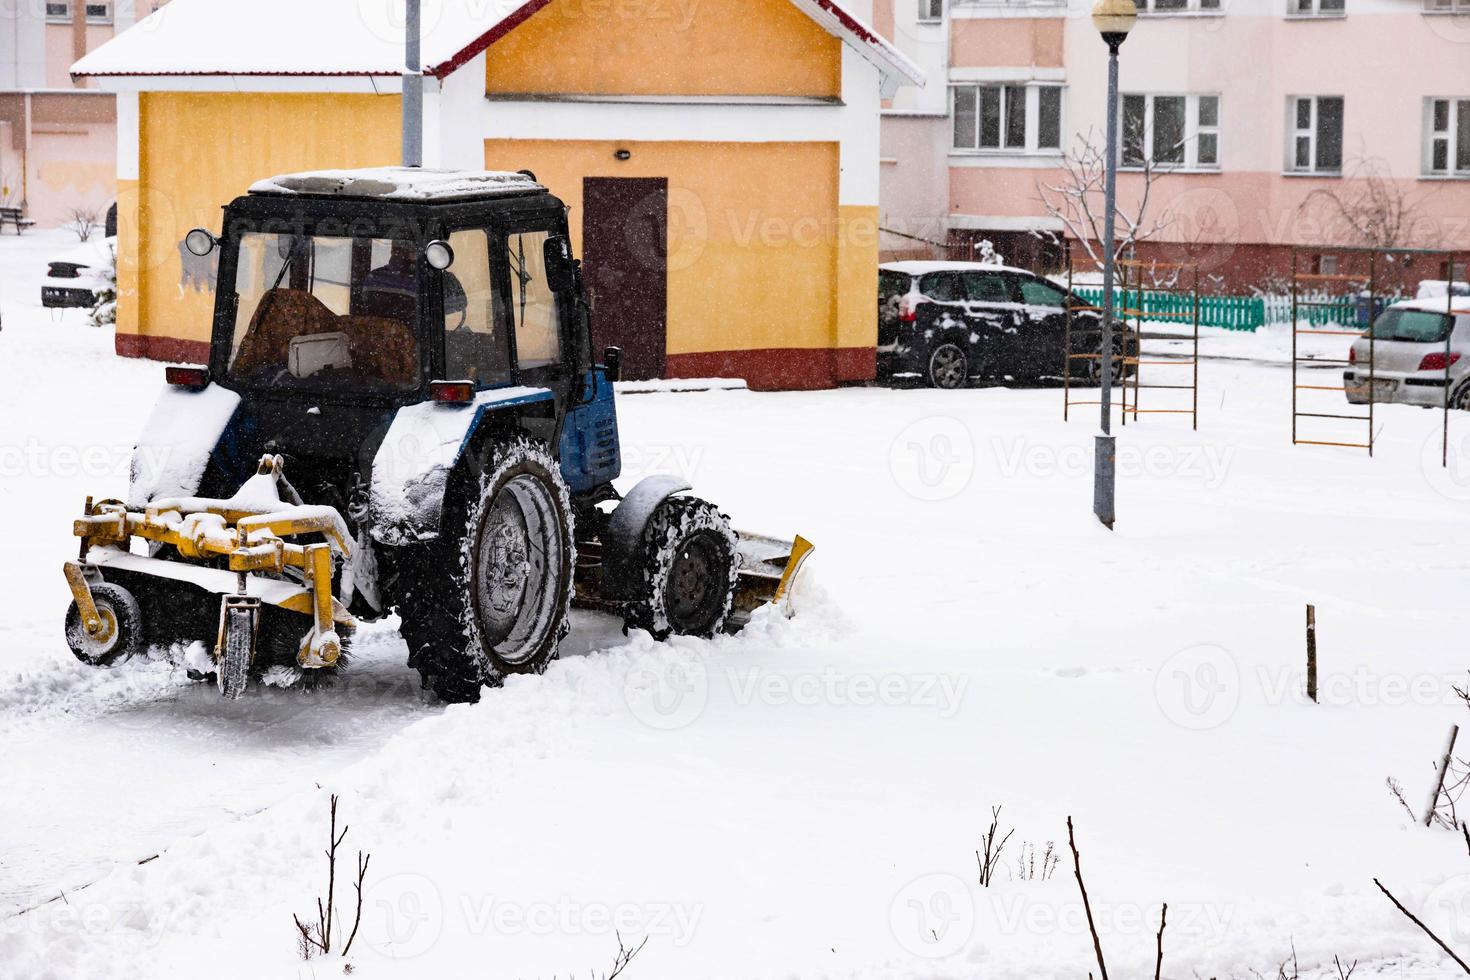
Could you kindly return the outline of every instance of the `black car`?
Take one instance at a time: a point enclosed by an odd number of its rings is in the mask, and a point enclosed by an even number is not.
[[[936,388],[957,388],[971,378],[1010,378],[1022,381],[1061,377],[1069,363],[1071,376],[1097,383],[1101,369],[1100,358],[1066,360],[1068,306],[1072,306],[1071,343],[1072,353],[1099,353],[1102,345],[1101,318],[1091,304],[1046,279],[1025,270],[979,263],[904,261],[880,266],[878,308],[878,368],[880,376],[917,375]],[[1137,335],[1120,327],[1114,342],[1115,354],[1137,355]],[[1125,364],[1114,361],[1114,378],[1123,377]]]

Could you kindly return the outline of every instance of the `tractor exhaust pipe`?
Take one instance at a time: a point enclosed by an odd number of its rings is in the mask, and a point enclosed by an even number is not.
[[[405,0],[405,68],[402,78],[401,106],[402,110],[402,162],[405,167],[422,167],[423,87],[422,61],[420,50],[420,0]]]

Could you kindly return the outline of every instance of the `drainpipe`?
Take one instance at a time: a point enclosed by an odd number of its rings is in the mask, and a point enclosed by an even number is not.
[[[86,0],[71,0],[72,59],[73,63],[85,57],[87,50],[86,12]],[[85,87],[85,80],[77,80],[73,83],[78,87]]]
[[[405,23],[405,63],[402,81],[402,162],[405,167],[422,167],[423,77],[420,50],[420,0],[406,0]]]

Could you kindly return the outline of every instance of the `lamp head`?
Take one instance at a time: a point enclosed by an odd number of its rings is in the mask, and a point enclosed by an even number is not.
[[[1137,18],[1137,10],[1134,0],[1096,0],[1092,8],[1091,16],[1095,26],[1111,49],[1116,50],[1134,26]]]

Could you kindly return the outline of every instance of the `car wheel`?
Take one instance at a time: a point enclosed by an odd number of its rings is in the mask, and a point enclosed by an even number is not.
[[[1465,380],[1460,383],[1458,387],[1453,390],[1449,402],[1449,407],[1458,410],[1470,410],[1470,380]]]
[[[969,368],[968,357],[962,349],[953,343],[945,343],[936,348],[931,354],[928,364],[927,375],[931,387],[943,389],[955,389],[961,387],[969,377]]]
[[[1112,384],[1116,385],[1122,381],[1125,375],[1125,366],[1122,345],[1115,341],[1111,367]],[[1087,359],[1087,375],[1090,382],[1097,385],[1101,384],[1103,362],[1101,357]],[[1101,345],[1097,352],[1101,354]]]

